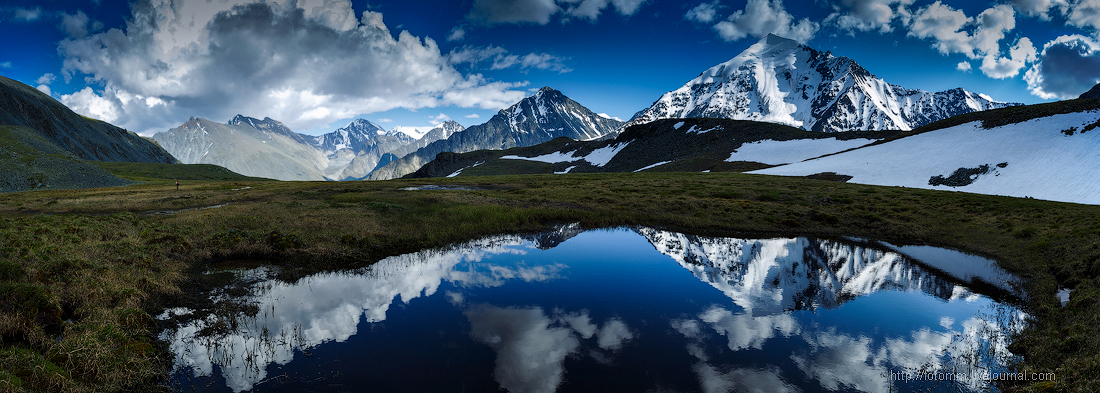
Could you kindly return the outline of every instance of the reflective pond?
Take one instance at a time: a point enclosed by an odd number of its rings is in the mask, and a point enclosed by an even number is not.
[[[292,283],[266,279],[273,272],[261,268],[236,272],[255,283],[245,291],[214,292],[211,297],[247,303],[235,318],[197,317],[188,309],[171,309],[158,318],[178,324],[162,333],[175,355],[174,388],[179,391],[278,391],[479,392],[632,391],[642,392],[985,391],[1014,358],[1005,348],[1007,335],[1022,327],[1025,315],[1010,305],[1017,295],[1015,280],[986,259],[932,247],[900,246],[854,239],[775,238],[771,239],[711,238],[644,228],[586,231],[567,227],[537,236],[497,236],[451,247],[391,257],[362,270],[314,275]]]

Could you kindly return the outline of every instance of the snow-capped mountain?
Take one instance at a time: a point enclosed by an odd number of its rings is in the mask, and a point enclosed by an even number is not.
[[[415,141],[412,137],[402,132],[385,130],[375,124],[363,119],[356,119],[347,126],[326,134],[308,138],[311,143],[326,155],[329,161],[324,171],[326,179],[337,180],[349,180],[362,178],[375,168],[384,155],[394,150],[399,149]]]
[[[669,256],[702,281],[721,291],[735,303],[754,316],[779,314],[785,311],[836,307],[850,299],[882,290],[920,291],[944,299],[966,298],[972,294],[971,290],[956,283],[968,283],[977,280],[993,285],[1011,295],[1015,279],[996,266],[995,262],[959,253],[941,250],[930,262],[944,265],[977,264],[976,275],[944,269],[936,272],[917,263],[917,259],[899,252],[877,247],[873,244],[802,238],[751,239],[713,238],[638,227],[637,232],[643,236],[660,252]]]
[[[464,126],[452,120],[448,120],[424,134],[421,138],[414,141],[398,149],[391,151],[396,157],[400,158],[421,148],[425,147],[433,142],[440,140],[444,140],[456,133],[465,130]]]
[[[373,171],[394,161],[434,141],[445,138],[456,132],[465,128],[455,121],[448,121],[423,134],[420,139],[413,140],[411,136],[397,128],[380,134],[375,138],[377,143],[354,156],[338,173],[334,173],[328,178],[340,180],[356,180],[365,178]],[[330,168],[338,167],[331,164]]]
[[[501,110],[487,122],[455,133],[446,139],[433,142],[373,172],[368,179],[382,180],[400,177],[413,172],[442,152],[453,152],[460,153],[483,149],[497,150],[520,146],[531,146],[563,136],[578,140],[588,140],[617,135],[621,130],[624,123],[600,116],[553,89],[545,86],[533,95],[508,108]]]
[[[308,140],[305,136],[296,133],[282,123],[266,116],[263,120],[244,116],[239,114],[225,124],[233,126],[249,127],[270,134],[276,134],[285,136],[300,142],[304,142]]]
[[[389,132],[369,121],[362,119],[357,119],[348,125],[330,133],[312,137],[310,142],[328,155],[340,149],[348,149],[358,152],[375,147],[388,151],[400,146],[413,142],[413,138],[404,133],[398,132]]]
[[[1100,100],[1074,100],[970,114],[952,121],[955,125],[916,134],[884,143],[866,146],[837,154],[752,172],[775,175],[802,176],[827,172],[851,176],[850,182],[866,184],[960,191],[1090,204],[1100,204],[1100,133]]]
[[[892,85],[872,74],[848,57],[838,57],[775,35],[769,35],[732,59],[707,70],[678,89],[666,93],[648,108],[639,112],[631,119],[630,125],[666,118],[709,117],[765,121],[785,124],[811,131],[830,132],[860,130],[909,130],[928,123],[965,113],[1017,105],[995,101],[985,95],[972,93],[960,88],[935,93]]]
[[[357,180],[366,176],[380,165],[393,161],[392,152],[417,141],[405,133],[395,130],[387,131],[367,120],[357,119],[344,127],[324,135],[313,136],[296,133],[278,121],[268,118],[260,119],[238,115],[226,123],[220,124],[203,119],[193,118],[178,128],[155,134],[154,138],[167,150],[178,154],[182,163],[207,163],[220,165],[245,175],[283,180]],[[451,122],[429,132],[426,137],[446,135],[463,126]]]

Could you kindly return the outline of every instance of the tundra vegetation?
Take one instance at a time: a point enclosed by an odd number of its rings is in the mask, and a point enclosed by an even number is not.
[[[734,236],[854,236],[907,244],[925,244],[958,249],[992,258],[1027,281],[1027,310],[1035,319],[1021,335],[1012,338],[1012,351],[1025,357],[1017,367],[1023,372],[1055,372],[1056,381],[1014,382],[1001,388],[1010,391],[1097,391],[1100,383],[1100,206],[949,192],[860,185],[825,180],[726,173],[638,173],[539,175],[391,180],[382,182],[278,182],[238,176],[211,166],[102,163],[101,168],[137,184],[113,188],[38,191],[2,194],[0,209],[0,390],[20,392],[65,391],[163,391],[171,358],[165,344],[155,340],[163,322],[153,318],[167,307],[194,304],[201,288],[224,284],[225,276],[202,273],[243,264],[276,266],[280,278],[289,281],[310,273],[360,267],[390,256],[494,234],[532,232],[575,221],[587,228],[641,225],[705,235]],[[466,187],[470,190],[402,190],[428,184]],[[1059,288],[1073,288],[1070,302],[1062,307],[1054,296]]]

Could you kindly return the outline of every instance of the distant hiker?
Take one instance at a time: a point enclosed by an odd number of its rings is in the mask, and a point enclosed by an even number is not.
[[[180,184],[177,179],[177,181],[175,183],[177,191],[179,191]]]

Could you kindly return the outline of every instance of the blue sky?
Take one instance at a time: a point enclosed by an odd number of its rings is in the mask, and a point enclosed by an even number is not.
[[[177,126],[193,115],[223,122],[237,114],[278,119],[297,131],[316,135],[345,125],[354,118],[364,118],[389,129],[398,126],[428,127],[448,118],[467,126],[478,124],[542,86],[553,87],[596,112],[625,119],[708,68],[731,58],[770,32],[795,39],[817,49],[852,58],[874,74],[902,87],[938,91],[960,87],[1009,102],[1036,103],[1075,97],[1100,81],[1100,0],[1000,0],[984,2],[949,0],[842,0],[838,1],[724,0],[676,2],[657,0],[464,0],[460,1],[234,0],[43,1],[6,0],[0,10],[0,74],[44,90],[78,112],[148,135]]]

